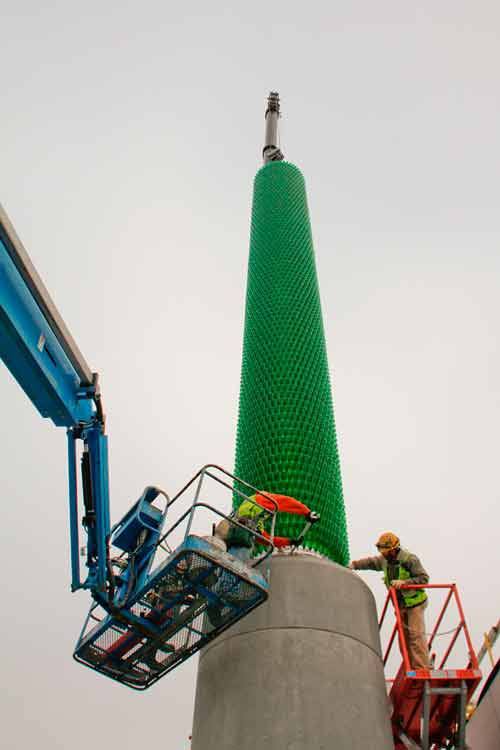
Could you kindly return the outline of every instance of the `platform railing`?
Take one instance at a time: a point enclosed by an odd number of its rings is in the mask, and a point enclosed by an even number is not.
[[[195,485],[193,502],[189,506],[159,539],[158,546],[162,546],[176,529],[187,519],[184,540],[190,533],[194,517],[197,509],[205,508],[231,524],[251,534],[258,543],[266,546],[266,552],[249,564],[252,568],[260,564],[272,554],[275,549],[273,542],[278,504],[270,495],[215,464],[207,464],[200,469],[181,489],[169,502],[167,508],[167,516],[169,510],[180,498],[185,497],[190,488]],[[271,520],[270,539],[266,538],[258,530],[250,528],[238,521],[233,512],[229,514],[225,514],[211,504],[200,500],[201,491],[206,478],[213,480],[244,500],[250,502]],[[243,486],[254,494],[260,494],[270,502],[274,510],[272,511],[262,507],[251,496],[238,489],[237,485]],[[218,476],[216,471],[224,477]],[[226,481],[226,478],[233,482]]]
[[[458,614],[458,624],[445,634],[451,635],[450,641],[438,665],[437,670],[444,669],[461,633],[463,632],[469,656],[468,665],[463,669],[479,669],[478,662],[465,619],[462,605],[456,584],[428,584],[424,585],[406,584],[396,591],[395,587],[390,587],[379,621],[379,630],[381,630],[388,612],[390,602],[393,606],[395,620],[383,658],[385,668],[397,634],[399,641],[404,668],[406,672],[412,671],[405,635],[405,630],[398,595],[398,591],[427,589],[432,590],[449,590],[435,623],[430,633],[427,645],[429,652],[439,633],[439,629],[444,619],[446,613],[451,603],[455,604]]]

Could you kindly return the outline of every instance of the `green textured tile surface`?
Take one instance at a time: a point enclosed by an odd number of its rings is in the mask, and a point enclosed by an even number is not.
[[[256,175],[254,186],[243,354],[235,468],[235,474],[263,490],[291,495],[321,514],[321,520],[308,535],[305,546],[346,565],[349,559],[347,531],[325,340],[304,180],[298,168],[286,162],[274,162],[263,167]],[[276,534],[295,537],[304,522],[290,515],[280,514]]]

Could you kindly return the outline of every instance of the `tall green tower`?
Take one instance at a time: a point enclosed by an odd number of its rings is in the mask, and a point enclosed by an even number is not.
[[[268,601],[205,646],[200,656],[193,723],[192,750],[317,750],[321,748],[386,750],[393,745],[374,596],[364,581],[347,567],[348,545],[331,392],[319,295],[304,182],[299,169],[283,160],[277,137],[279,102],[277,94],[270,94],[266,115],[265,164],[255,178],[235,474],[262,490],[294,496],[322,515],[306,537],[306,547],[321,554],[273,555],[268,569],[270,585]],[[294,516],[279,514],[278,535],[297,537],[300,524]]]
[[[279,115],[279,97],[273,92],[268,99],[264,165],[256,175],[254,186],[239,413],[237,435],[235,475],[265,491],[291,495],[321,514],[321,519],[307,535],[304,546],[345,565],[349,559],[347,531],[330,382],[318,284],[304,179],[298,167],[284,161],[278,145],[277,126]],[[303,523],[294,516],[279,514],[276,530],[277,535],[295,537]]]

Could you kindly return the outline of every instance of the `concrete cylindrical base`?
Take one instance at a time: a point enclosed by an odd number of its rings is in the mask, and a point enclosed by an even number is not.
[[[193,728],[192,750],[350,750],[388,750],[393,747],[374,598],[366,584],[349,570],[323,559],[299,553],[293,556],[274,556],[271,565],[271,591],[269,601],[227,631],[202,651],[199,664]]]

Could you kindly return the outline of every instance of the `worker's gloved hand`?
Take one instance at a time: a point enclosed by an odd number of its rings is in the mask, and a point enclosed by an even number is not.
[[[400,589],[401,587],[405,585],[405,581],[403,580],[396,579],[391,582],[391,586],[392,586],[396,589]]]

